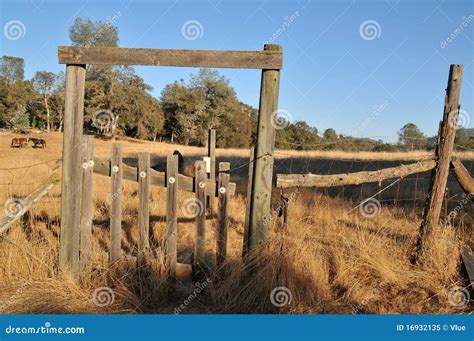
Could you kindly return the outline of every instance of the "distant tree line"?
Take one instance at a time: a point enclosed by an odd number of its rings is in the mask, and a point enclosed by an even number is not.
[[[222,148],[232,147],[243,148],[249,147],[256,140],[257,110],[249,105],[240,102],[228,79],[211,69],[202,69],[191,75],[189,81],[179,80],[165,86],[159,99],[151,95],[152,87],[129,66],[88,65],[87,69],[85,99],[85,129],[92,132],[101,132],[104,125],[112,125],[112,133],[143,139],[165,141],[188,145],[205,145],[209,128],[217,129],[217,145]],[[47,71],[37,71],[30,80],[24,80],[24,60],[18,57],[2,56],[0,60],[0,128],[25,128],[30,127],[48,130],[62,130],[64,111],[65,75],[62,71],[57,74]],[[435,137],[430,138],[424,135],[414,123],[408,123],[399,130],[397,144],[391,144],[378,140],[341,135],[331,128],[321,133],[303,121],[284,122],[278,126],[275,143],[277,148],[284,149],[307,150],[384,151],[431,149],[435,146]],[[69,31],[72,45],[119,47],[119,34],[117,28],[109,23],[95,22],[88,19],[77,18]],[[462,128],[457,130],[456,141],[457,148],[474,149],[474,142],[472,131]]]
[[[316,128],[309,126],[305,121],[298,121],[293,123],[288,122],[283,129],[277,130],[276,141],[276,147],[282,149],[309,150],[328,150],[359,151],[390,152],[397,151],[430,150],[434,149],[436,142],[436,136],[426,137],[414,123],[406,123],[398,132],[398,139],[397,143],[387,143],[380,139],[376,140],[371,138],[355,137],[341,134],[337,134],[333,128],[327,128],[321,135]],[[455,145],[456,150],[470,150],[474,149],[474,129],[469,129],[461,127],[456,130]]]

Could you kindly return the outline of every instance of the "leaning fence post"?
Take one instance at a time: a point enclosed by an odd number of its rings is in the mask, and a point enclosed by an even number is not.
[[[178,194],[178,155],[169,155],[167,158],[167,170],[166,174],[167,184],[167,210],[166,219],[167,225],[166,248],[166,263],[169,273],[172,278],[176,278],[177,254],[177,216]]]
[[[245,217],[244,230],[243,246],[242,255],[244,258],[248,252],[248,246],[250,217],[251,201],[251,194],[253,186],[252,184],[253,178],[253,174],[254,164],[253,166],[254,158],[254,147],[251,147],[250,151],[249,160],[249,164],[247,194],[246,213]]]
[[[230,168],[230,163],[226,162],[220,162],[219,165],[218,192],[218,221],[216,253],[216,264],[219,268],[225,260],[227,253],[227,236],[228,214],[228,201],[229,197],[228,192],[228,187],[230,176],[229,172]]]
[[[122,185],[122,145],[113,143],[112,147],[111,166],[111,202],[110,225],[110,242],[111,246],[110,251],[110,264],[113,264],[121,259],[121,233],[122,211],[121,207]]]
[[[138,178],[139,196],[138,219],[139,232],[138,255],[138,262],[140,266],[144,265],[148,259],[149,253],[149,196],[150,178],[149,174],[150,166],[150,153],[138,153]]]
[[[93,156],[93,140],[91,136],[83,136],[82,151],[82,166],[83,170],[82,177],[82,200],[81,204],[82,206],[80,232],[80,269],[84,274],[90,270],[91,244],[93,217],[93,169],[94,165]]]
[[[459,103],[463,65],[453,64],[450,68],[443,115],[443,119],[440,126],[435,155],[438,163],[432,172],[429,196],[423,215],[423,219],[420,228],[416,249],[415,260],[418,258],[423,249],[426,240],[431,233],[433,229],[439,222],[445,191],[449,173],[451,158],[457,126],[459,111]]]

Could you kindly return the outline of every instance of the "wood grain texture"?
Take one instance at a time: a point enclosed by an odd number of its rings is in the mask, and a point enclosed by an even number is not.
[[[435,157],[437,161],[437,166],[433,169],[430,184],[429,197],[425,206],[416,249],[415,259],[417,259],[423,250],[424,245],[424,241],[431,233],[434,227],[439,224],[439,221],[447,183],[457,124],[459,111],[459,104],[463,66],[456,64],[450,66],[443,116],[438,135],[437,145],[435,151]]]
[[[219,186],[218,193],[219,191],[218,202],[218,225],[217,229],[216,252],[216,264],[219,268],[224,262],[226,258],[227,254],[227,245],[228,209],[228,203],[229,197],[227,193],[227,188],[229,183],[230,175],[228,172],[230,169],[230,163],[226,162],[220,162],[219,165],[219,175],[218,180]]]
[[[408,175],[432,170],[436,165],[435,160],[428,160],[415,163],[373,171],[364,171],[351,173],[327,175],[303,174],[277,174],[277,187],[281,188],[300,187],[330,187],[352,185],[357,185],[370,182],[377,182],[400,177],[404,177]]]
[[[150,168],[150,153],[138,153],[138,194],[139,198],[138,215],[139,238],[138,245],[138,261],[139,265],[143,265],[148,261],[150,245],[149,240],[149,200],[150,178],[149,174]]]
[[[471,200],[474,200],[474,179],[470,174],[468,170],[467,170],[459,159],[453,159],[451,162],[454,173],[456,178],[463,189],[467,195],[471,195]]]
[[[91,242],[92,236],[93,214],[93,169],[94,165],[93,160],[93,136],[83,136],[82,151],[82,165],[83,169],[82,194],[82,203],[80,234],[80,267],[81,273],[87,274],[90,270],[91,264],[90,265],[92,246]]]
[[[209,129],[208,134],[208,156],[210,160],[210,173],[208,174],[208,178],[215,183],[216,179],[216,130],[214,129]],[[210,212],[214,212],[214,203],[213,196],[207,196],[207,206]]]
[[[167,192],[167,197],[166,206],[167,204],[166,217],[167,228],[166,237],[166,263],[169,273],[172,278],[176,278],[177,256],[177,218],[178,196],[178,155],[169,155],[167,158],[167,177],[168,181]]]
[[[205,196],[206,172],[204,161],[196,161],[195,166],[195,202],[194,202],[196,209],[195,226],[195,240],[194,263],[194,269],[198,275],[205,270],[205,238],[206,204]]]
[[[258,119],[257,136],[253,177],[253,187],[251,193],[251,203],[249,233],[249,237],[248,242],[249,252],[263,247],[267,237],[267,226],[266,222],[270,217],[270,205],[272,189],[273,169],[273,156],[275,137],[275,121],[278,105],[280,74],[280,70],[262,70],[260,98]],[[277,45],[265,45],[265,50],[268,50],[281,52],[281,46]]]
[[[104,47],[89,47],[67,46],[60,46],[58,49],[58,59],[60,64],[94,64],[117,65],[146,65],[165,66],[188,67],[231,68],[266,69],[282,69],[282,55],[281,50],[247,51],[192,50],[168,49],[128,48]]]
[[[249,160],[248,182],[247,187],[247,195],[246,210],[244,226],[244,236],[243,241],[242,256],[244,257],[247,255],[248,251],[249,228],[250,220],[251,198],[252,188],[253,173],[254,165],[253,166],[254,159],[254,147],[251,147],[250,151]]]
[[[59,258],[60,268],[63,273],[72,275],[73,278],[77,278],[79,271],[80,218],[81,204],[82,180],[82,170],[80,149],[83,130],[83,122],[85,79],[86,70],[85,65],[67,65],[66,72],[65,109],[64,115],[63,140],[63,160],[62,177],[61,200],[61,225]]]
[[[150,185],[161,187],[166,187],[166,174],[163,172],[159,172],[153,169],[149,169],[150,177]],[[106,176],[110,176],[111,172],[110,161],[96,158],[94,161],[95,162],[94,173]],[[178,189],[190,192],[195,192],[194,182],[194,178],[180,174],[178,176]],[[135,181],[136,183],[138,177],[137,168],[129,166],[123,163],[122,164],[122,175],[124,180]],[[217,183],[210,180],[206,180],[206,195],[217,197]],[[229,195],[235,195],[236,184],[231,182],[229,185]]]
[[[122,212],[121,204],[122,196],[122,145],[114,143],[112,146],[111,167],[111,201],[110,224],[110,264],[112,265],[121,259],[121,246]]]

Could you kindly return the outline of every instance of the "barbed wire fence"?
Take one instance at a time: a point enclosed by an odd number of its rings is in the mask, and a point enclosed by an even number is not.
[[[357,149],[357,145],[350,145],[356,149],[346,153],[336,149],[332,150],[324,149],[325,147],[339,143],[344,139],[314,144],[302,144],[291,142],[281,144],[287,144],[298,151],[288,150],[275,150],[275,173],[290,174],[307,174],[324,175],[345,174],[364,171],[376,171],[390,167],[395,167],[405,164],[413,163],[429,156],[430,152],[422,153],[418,156],[407,153],[407,157],[403,159],[403,152],[399,152],[400,159],[393,157],[384,159],[384,155],[380,154],[380,159],[374,159],[375,154],[369,156],[361,153],[371,153],[363,150]],[[381,181],[377,183],[363,183],[359,185],[345,185],[326,188],[308,188],[304,190],[316,193],[321,193],[326,196],[346,200],[358,205],[369,199],[376,199],[379,204],[401,208],[407,214],[414,217],[420,217],[423,211],[424,204],[429,194],[431,172],[412,174],[404,177]],[[449,219],[454,209],[461,206],[461,209],[455,211],[462,221],[474,213],[474,205],[471,200],[466,203],[466,195],[453,175],[451,174],[448,180],[443,212],[443,220]],[[463,163],[472,175],[474,168],[474,160],[470,158]],[[469,151],[474,150],[466,147],[454,144],[461,149]],[[358,152],[362,158],[357,159]],[[382,136],[388,138],[395,136]],[[434,154],[430,157],[434,158]]]
[[[10,199],[25,196],[43,183],[52,173],[56,172],[63,158],[55,158],[44,161],[25,165],[5,167],[0,167],[0,190],[6,202]],[[60,203],[60,198],[55,199],[50,195],[37,203],[48,203],[46,202],[56,203]]]
[[[417,161],[417,158],[409,154],[407,160],[391,158],[384,159],[383,155],[378,159],[362,154],[360,159],[356,159],[358,153],[371,153],[357,148],[357,144],[352,144],[350,148],[355,149],[346,153],[338,149],[331,150],[326,148],[354,139],[351,137],[330,141],[308,144],[293,142],[280,142],[280,144],[288,145],[292,148],[288,150],[275,150],[274,155],[274,172],[288,174],[305,174],[309,173],[323,175],[350,173],[364,171],[374,171],[403,164]],[[376,198],[379,203],[403,208],[407,213],[410,209],[412,214],[419,215],[428,192],[429,186],[430,172],[413,174],[397,180],[395,184],[385,188],[393,180],[385,180],[378,183],[363,183],[359,185],[354,185],[315,189],[310,190],[324,195],[359,203],[377,193]],[[0,167],[0,188],[6,203],[9,199],[25,195],[41,183],[40,177],[51,173],[56,165],[60,162],[62,158],[56,158],[21,166]],[[444,215],[448,216],[450,208],[457,205],[464,200],[463,192],[454,178],[450,175],[448,183],[448,189],[445,201]],[[232,174],[246,169],[255,160],[234,165],[228,172]],[[42,199],[39,203],[50,204],[60,204],[60,199],[50,194]],[[371,139],[372,143],[385,143],[374,138],[396,138],[396,136],[370,136],[359,139]],[[466,162],[466,167],[472,174],[474,167],[474,163],[471,159]],[[455,144],[460,149],[467,151],[474,151],[474,149]],[[472,208],[472,204],[467,205],[468,213]],[[347,158],[350,153],[355,153]],[[332,151],[335,155],[330,155]]]
[[[8,164],[4,164],[0,169],[0,242],[14,247],[19,252],[36,263],[41,267],[45,267],[51,275],[55,272],[45,261],[34,254],[30,248],[26,247],[14,237],[9,234],[10,227],[16,222],[20,223],[22,234],[31,245],[35,245],[39,243],[47,243],[53,250],[59,235],[59,227],[60,197],[58,193],[59,171],[61,164],[61,158],[54,158],[32,163],[33,158],[27,150],[16,149],[13,152]],[[45,155],[38,154],[37,159],[45,158]],[[39,223],[43,224],[45,228],[37,228]]]
[[[14,153],[15,157],[11,162],[12,165],[0,168],[0,215],[2,223],[7,226],[17,219],[20,219],[23,230],[28,238],[35,234],[42,234],[44,230],[32,229],[40,221],[49,226],[52,236],[57,232],[55,228],[51,226],[51,221],[58,220],[60,208],[60,195],[56,192],[58,187],[54,190],[47,190],[38,197],[34,199],[34,204],[32,208],[34,213],[30,213],[31,204],[29,200],[30,195],[36,192],[55,176],[59,180],[59,168],[61,164],[61,158],[56,158],[38,162],[25,164],[26,159],[31,160],[31,158],[22,151]],[[4,240],[8,242],[8,238],[4,232],[0,237]],[[44,236],[39,236],[44,240]]]

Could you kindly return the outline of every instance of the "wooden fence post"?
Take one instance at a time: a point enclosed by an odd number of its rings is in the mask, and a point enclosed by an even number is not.
[[[82,194],[82,201],[81,203],[82,207],[80,233],[80,271],[85,274],[86,272],[90,271],[92,227],[93,223],[93,169],[94,165],[93,146],[93,140],[92,136],[83,136],[82,151],[82,165],[83,169]]]
[[[196,161],[195,166],[195,192],[196,220],[195,252],[194,253],[194,269],[199,274],[205,270],[205,231],[206,209],[205,191],[207,175],[204,161]]]
[[[216,156],[215,152],[216,146],[216,130],[214,129],[209,129],[208,134],[208,156],[210,160],[210,168],[209,179],[215,181],[216,179]],[[208,196],[207,199],[207,205],[208,209],[212,212],[214,209],[214,197]]]
[[[111,245],[110,250],[110,264],[112,265],[121,259],[121,236],[122,210],[121,206],[122,188],[122,145],[114,143],[112,146],[111,166],[111,202],[110,225],[110,241]]]
[[[248,246],[250,252],[262,246],[266,240],[267,234],[267,222],[270,217],[270,210],[272,186],[273,168],[273,157],[275,134],[275,127],[273,121],[275,121],[278,108],[278,102],[280,73],[280,69],[262,69],[260,97],[258,120],[257,136],[257,140],[255,148],[255,159],[253,177],[253,188],[251,192],[251,202]],[[264,50],[271,51],[282,51],[282,46],[268,44],[264,46]]]
[[[248,252],[249,232],[250,217],[251,199],[253,175],[254,164],[254,152],[255,148],[251,147],[250,151],[249,160],[249,164],[247,194],[246,213],[245,217],[244,230],[243,246],[242,253],[242,257],[246,256]]]
[[[63,144],[63,160],[62,177],[61,200],[61,223],[60,246],[59,262],[61,271],[71,273],[76,279],[79,272],[80,217],[82,184],[82,176],[81,155],[80,150],[83,127],[84,96],[86,65],[72,65],[68,64],[66,67],[66,79],[65,102]]]
[[[177,256],[177,216],[178,194],[178,155],[169,155],[167,158],[167,171],[166,175],[167,179],[167,211],[166,218],[167,226],[166,249],[166,263],[169,273],[172,278],[176,278]]]
[[[227,237],[228,215],[228,201],[229,197],[228,192],[228,185],[230,180],[230,176],[229,172],[230,168],[230,163],[226,162],[220,162],[219,165],[218,195],[218,221],[216,253],[216,264],[218,268],[222,265],[225,260],[227,253]]]
[[[139,266],[143,266],[147,262],[149,255],[149,204],[150,170],[150,153],[138,153],[138,168],[139,196],[138,219],[139,232],[138,253],[138,260]]]
[[[417,260],[424,247],[425,241],[439,221],[448,178],[452,151],[453,150],[459,111],[459,103],[463,66],[458,64],[453,64],[450,68],[443,115],[443,119],[440,126],[435,155],[437,162],[436,166],[432,172],[430,188],[430,195],[424,210],[423,219],[420,228],[416,249],[415,260]]]

